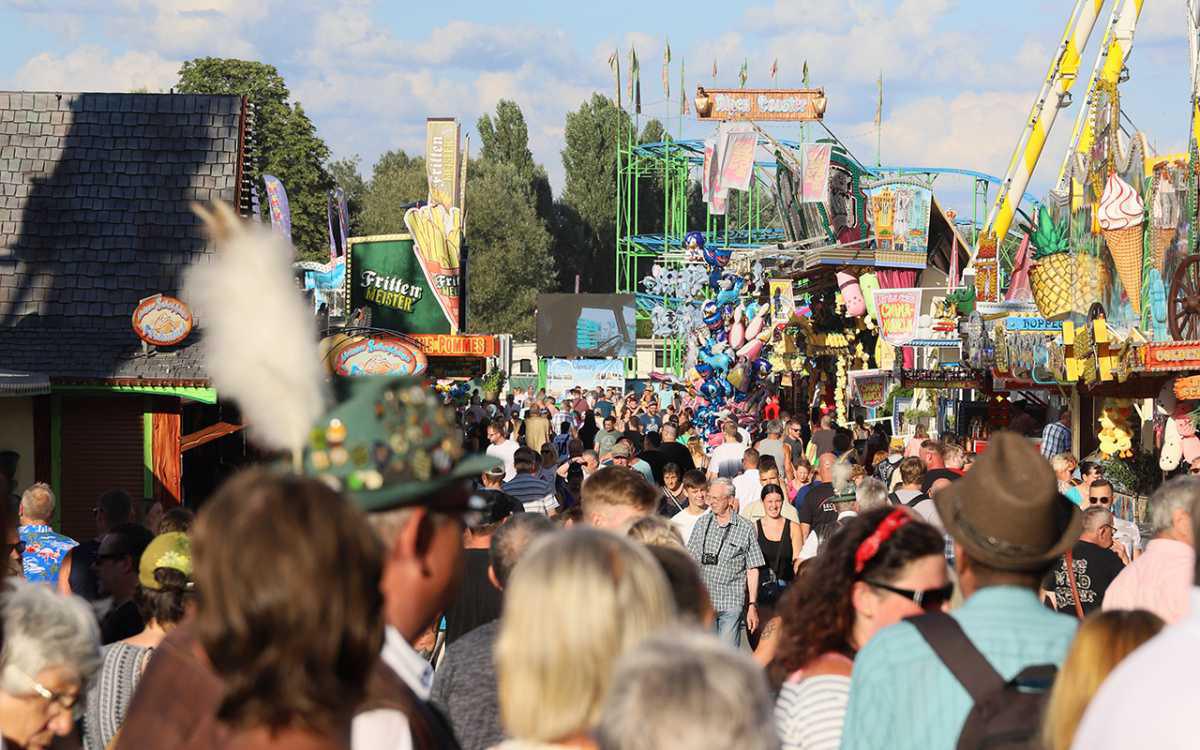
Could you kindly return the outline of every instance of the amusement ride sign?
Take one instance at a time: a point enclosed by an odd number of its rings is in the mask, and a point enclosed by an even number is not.
[[[823,89],[707,89],[701,86],[697,88],[695,101],[698,120],[791,121],[816,121],[822,119],[827,102]]]
[[[160,293],[140,300],[132,315],[132,327],[137,336],[148,344],[155,346],[171,346],[179,343],[189,335],[193,326],[192,315],[187,305],[177,298]]]

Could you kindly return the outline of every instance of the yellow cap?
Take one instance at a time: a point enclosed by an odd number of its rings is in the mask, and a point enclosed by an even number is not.
[[[148,545],[141,557],[139,569],[139,581],[144,588],[155,590],[162,588],[155,578],[155,569],[164,568],[175,570],[191,578],[193,569],[190,540],[187,534],[180,532],[170,532],[158,536]]]

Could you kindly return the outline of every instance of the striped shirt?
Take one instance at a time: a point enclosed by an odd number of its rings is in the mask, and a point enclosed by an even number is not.
[[[783,684],[775,709],[776,728],[784,750],[838,750],[841,742],[843,724],[850,691],[850,678],[838,675],[819,675]]]
[[[526,512],[548,513],[558,507],[555,495],[555,483],[535,474],[521,473],[511,480],[502,483],[502,490],[522,502]]]

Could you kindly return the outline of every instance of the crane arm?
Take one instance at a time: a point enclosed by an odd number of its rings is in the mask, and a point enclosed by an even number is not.
[[[1115,85],[1120,79],[1132,49],[1135,31],[1144,0],[1122,0],[1121,4],[1114,4],[1108,25],[1091,76],[1084,105],[1077,114],[1070,143],[1060,168],[1056,189],[1060,193],[1066,193],[1069,179],[1068,169],[1073,155],[1089,153],[1094,141],[1093,118],[1099,90],[1103,84]]]
[[[1105,0],[1077,0],[1076,4],[1042,87],[1013,154],[1004,182],[990,211],[981,237],[993,237],[998,244],[1008,232],[1021,199],[1040,157],[1047,138],[1059,111],[1069,100],[1069,93],[1076,80],[1083,52],[1095,26]]]

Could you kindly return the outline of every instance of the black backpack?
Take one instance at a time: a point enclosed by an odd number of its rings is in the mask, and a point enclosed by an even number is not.
[[[974,704],[965,721],[956,746],[957,750],[1042,750],[1040,735],[1042,716],[1058,669],[1054,664],[1027,666],[1010,681],[1005,680],[970,641],[955,619],[943,613],[928,613],[909,620],[926,640],[934,652],[971,696]]]
[[[902,504],[909,508],[913,508],[919,503],[930,498],[924,491],[915,496],[905,503],[902,503],[896,492],[893,492],[888,494],[888,498],[894,506],[898,506]]]

